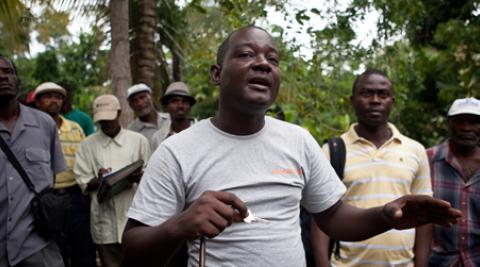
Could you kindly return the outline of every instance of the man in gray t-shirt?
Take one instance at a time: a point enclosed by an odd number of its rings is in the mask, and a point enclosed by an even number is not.
[[[13,153],[31,180],[37,192],[41,192],[48,187],[53,187],[55,174],[66,170],[66,164],[62,152],[57,127],[53,119],[47,114],[20,104],[17,99],[19,83],[15,67],[11,61],[0,55],[0,135]],[[42,238],[38,235],[33,227],[33,218],[30,208],[30,203],[34,196],[2,150],[0,150],[0,267],[20,266],[53,267],[63,266],[63,260],[54,241]]]
[[[265,125],[258,133],[240,136],[230,134],[219,129],[209,120],[204,120],[195,125],[181,137],[173,136],[165,140],[165,145],[160,147],[150,162],[156,162],[143,177],[145,182],[128,213],[128,217],[152,226],[158,225],[181,212],[188,203],[192,203],[208,190],[220,191],[233,193],[245,203],[253,214],[270,221],[270,223],[236,223],[214,238],[207,241],[208,251],[216,254],[208,255],[208,265],[221,266],[223,262],[231,262],[238,266],[250,266],[251,257],[255,259],[255,266],[303,266],[305,258],[301,240],[299,218],[299,201],[311,212],[320,212],[335,204],[345,191],[345,187],[335,175],[316,142],[307,131],[296,126],[266,116]],[[195,240],[189,244],[195,252],[191,254],[190,265],[197,266],[199,241]],[[149,202],[149,196],[162,196],[158,201]],[[250,257],[246,257],[237,251],[249,252]],[[225,247],[226,243],[235,245]]]
[[[124,235],[124,266],[158,266],[166,262],[182,242],[189,241],[189,266],[196,266],[199,261],[200,238],[206,237],[206,265],[211,266],[305,266],[304,251],[301,243],[299,219],[300,204],[310,212],[321,229],[335,238],[345,240],[360,240],[383,232],[393,227],[401,229],[432,222],[450,225],[461,215],[460,211],[451,208],[449,203],[426,196],[406,196],[380,207],[363,210],[344,204],[341,199],[345,189],[326,159],[319,146],[308,132],[300,127],[265,116],[265,112],[277,97],[280,81],[279,52],[270,35],[263,29],[249,25],[234,32],[221,45],[217,54],[217,63],[211,67],[211,79],[220,89],[219,110],[213,118],[202,121],[163,142],[153,155],[146,169],[128,214],[129,219]]]

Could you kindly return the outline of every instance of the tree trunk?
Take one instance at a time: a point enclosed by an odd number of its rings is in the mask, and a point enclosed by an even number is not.
[[[126,99],[127,91],[128,88],[131,84],[131,78],[129,56],[130,51],[129,44],[129,23],[128,0],[110,0],[109,7],[111,30],[111,48],[109,62],[109,66],[112,82],[113,94],[118,97],[122,110],[122,115],[120,119],[120,122],[122,126],[126,127],[133,118],[133,112],[130,108]]]
[[[146,84],[152,88],[154,87],[154,74],[156,54],[155,53],[155,43],[154,39],[156,22],[155,4],[155,0],[139,0],[139,12],[138,16],[139,20],[138,30],[138,43],[139,53],[136,61],[138,69],[138,81]]]
[[[182,81],[181,70],[181,58],[177,50],[173,50],[172,62],[173,76],[174,81]]]

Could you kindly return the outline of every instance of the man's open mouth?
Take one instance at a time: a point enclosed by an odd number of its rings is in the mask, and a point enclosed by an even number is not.
[[[270,82],[268,79],[261,77],[256,77],[249,80],[248,79],[248,84],[252,87],[258,89],[264,90],[270,88]]]

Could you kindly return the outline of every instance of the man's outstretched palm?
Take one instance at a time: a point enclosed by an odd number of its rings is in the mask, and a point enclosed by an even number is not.
[[[407,195],[386,204],[383,209],[384,218],[389,226],[396,229],[403,229],[415,227],[429,223],[433,223],[449,227],[456,223],[457,219],[461,217],[462,215],[461,211],[452,208],[450,203],[445,201],[422,195]]]

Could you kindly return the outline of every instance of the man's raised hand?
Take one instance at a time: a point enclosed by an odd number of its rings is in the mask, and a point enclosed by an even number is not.
[[[403,229],[415,227],[430,223],[438,224],[449,227],[457,223],[457,219],[463,215],[460,210],[452,208],[450,203],[446,201],[423,195],[406,195],[384,205],[382,212],[382,216],[388,226],[397,229]]]

